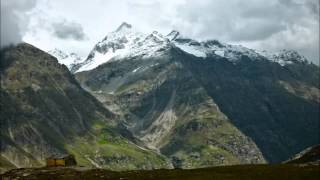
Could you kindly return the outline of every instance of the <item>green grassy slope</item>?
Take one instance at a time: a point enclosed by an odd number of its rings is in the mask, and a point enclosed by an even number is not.
[[[0,166],[4,168],[11,168],[9,164],[14,164],[18,167],[31,167],[45,165],[45,158],[53,154],[74,153],[80,165],[107,167],[114,170],[135,169],[147,169],[167,167],[166,161],[163,157],[152,151],[140,148],[120,133],[124,132],[117,129],[116,116],[105,108],[92,96],[81,88],[73,76],[64,65],[59,64],[55,58],[44,52],[26,43],[1,51],[1,87],[0,91],[1,99],[0,103],[1,109],[0,113],[1,131],[0,135],[1,141],[1,162]],[[143,155],[149,160],[140,159]],[[118,167],[114,164],[121,161]]]

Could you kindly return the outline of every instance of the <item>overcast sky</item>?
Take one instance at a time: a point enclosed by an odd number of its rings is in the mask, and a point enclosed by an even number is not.
[[[26,41],[44,50],[57,48],[70,52],[75,52],[85,57],[96,43],[102,39],[109,32],[114,30],[124,21],[133,25],[136,29],[147,33],[156,30],[163,34],[167,34],[173,29],[180,31],[183,35],[200,40],[209,39],[216,39],[226,43],[239,44],[261,50],[277,51],[283,49],[291,49],[296,50],[319,65],[319,0],[1,0],[1,46],[22,41]]]

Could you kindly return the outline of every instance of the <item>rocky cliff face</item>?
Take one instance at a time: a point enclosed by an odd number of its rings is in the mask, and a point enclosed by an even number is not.
[[[232,123],[244,133],[254,140],[268,161],[273,162],[278,162],[286,159],[292,155],[311,145],[319,143],[318,129],[319,125],[319,68],[314,65],[301,63],[296,63],[282,66],[277,63],[273,63],[267,60],[253,61],[249,56],[243,56],[236,65],[218,57],[209,58],[207,62],[201,62],[190,59],[184,59],[185,64],[193,73],[200,83],[204,86],[208,93],[217,103],[221,110],[231,119]]]
[[[320,146],[318,143],[317,145],[310,147],[306,149],[295,155],[288,160],[283,163],[290,164],[296,164],[313,165],[320,165]]]
[[[201,84],[194,78],[192,74],[182,63],[180,55],[181,51],[176,51],[173,47],[163,52],[161,56],[138,59],[123,59],[120,61],[114,61],[100,66],[94,70],[76,74],[78,79],[86,89],[99,99],[107,108],[114,109],[114,112],[118,114],[131,132],[149,147],[158,151],[170,158],[176,167],[189,168],[223,165],[250,163],[261,163],[265,162],[263,157],[260,151],[252,140],[231,123],[229,118],[221,112],[215,101],[211,98]]]
[[[139,147],[129,140],[130,133],[125,134],[125,131],[119,131],[121,126],[117,120],[117,116],[112,113],[103,107],[101,103],[81,88],[74,78],[69,72],[66,66],[59,64],[57,59],[42,51],[28,44],[20,44],[16,47],[12,47],[1,51],[1,164],[1,168],[39,166],[44,164],[45,158],[53,154],[66,153],[71,153],[75,155],[79,164],[98,167],[106,167],[117,170],[124,169],[146,169],[163,167],[167,167],[165,158],[152,151]]]

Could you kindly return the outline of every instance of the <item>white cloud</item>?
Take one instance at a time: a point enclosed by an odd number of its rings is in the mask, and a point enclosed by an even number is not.
[[[23,36],[26,29],[25,28],[28,24],[29,17],[27,12],[33,8],[35,6],[36,0],[1,0],[1,14],[1,18],[0,22],[1,22],[0,28],[1,36],[0,47],[2,47],[7,46],[11,44],[15,44],[21,42]]]

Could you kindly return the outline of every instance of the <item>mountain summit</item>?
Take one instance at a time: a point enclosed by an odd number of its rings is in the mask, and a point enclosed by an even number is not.
[[[156,56],[160,53],[161,49],[168,47],[169,43],[168,39],[163,36],[159,33],[155,31],[150,34],[145,34],[137,31],[130,25],[124,22],[117,30],[107,34],[107,35],[103,40],[96,44],[92,51],[90,53],[88,57],[83,63],[79,63],[78,68],[75,72],[87,71],[95,68],[104,63],[121,58],[128,57],[135,57],[140,56],[145,57]]]
[[[123,22],[117,29],[116,31],[118,32],[124,30],[133,28],[132,27],[132,25],[125,22]]]

